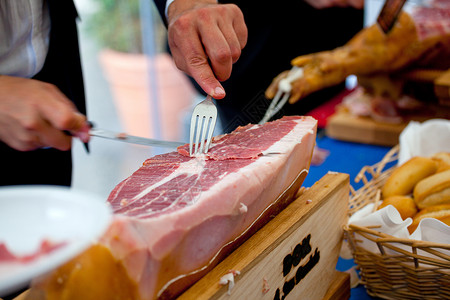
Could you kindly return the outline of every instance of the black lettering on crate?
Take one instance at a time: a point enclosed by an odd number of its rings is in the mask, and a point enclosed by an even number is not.
[[[282,287],[284,297],[286,296],[292,291],[296,284],[295,279],[295,277],[293,277],[293,278],[289,280],[284,283],[283,288]]]
[[[296,271],[293,277],[289,279],[287,278],[286,279],[281,290],[279,288],[275,291],[274,300],[284,300],[287,295],[294,289],[296,285],[300,283],[303,278],[307,275],[320,260],[320,252],[317,247],[312,255],[310,255],[308,261],[304,264],[299,266]],[[311,253],[312,249],[310,242],[311,238],[311,234],[303,239],[301,243],[297,244],[294,248],[293,252],[285,256],[283,260],[283,277],[287,277],[291,270],[293,267],[297,267],[300,263],[307,255]]]
[[[295,281],[297,285],[312,269],[318,262],[320,258],[320,251],[316,248],[314,254],[310,256],[309,260],[308,261],[304,266],[300,266],[297,270],[295,277],[296,280]]]
[[[301,243],[297,244],[292,254],[288,254],[283,260],[283,276],[286,277],[289,273],[290,272],[292,267],[296,267],[300,262],[303,258],[311,252],[311,247],[310,243],[311,235],[309,234],[308,236],[303,239]]]
[[[293,263],[293,258],[291,254],[288,254],[283,260],[283,275],[284,277],[288,275],[292,267]]]

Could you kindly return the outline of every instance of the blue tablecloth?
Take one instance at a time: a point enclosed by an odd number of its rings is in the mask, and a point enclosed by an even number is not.
[[[329,155],[323,163],[318,166],[311,166],[308,174],[304,181],[303,186],[309,187],[322,178],[327,172],[332,171],[350,174],[350,184],[356,189],[362,186],[362,183],[355,183],[354,179],[361,169],[362,167],[375,164],[381,160],[391,148],[382,146],[371,145],[341,141],[330,138],[324,135],[322,131],[319,131],[316,141],[318,147],[325,150],[329,151]]]
[[[341,141],[330,138],[324,135],[323,131],[318,131],[317,146],[322,149],[329,151],[329,155],[324,162],[324,163],[318,166],[311,166],[308,174],[303,184],[306,187],[310,187],[321,178],[329,171],[332,171],[349,174],[350,178],[350,184],[356,189],[362,186],[362,183],[355,183],[354,179],[362,167],[373,165],[381,160],[391,148],[387,147],[348,142]],[[350,300],[378,299],[368,295],[364,286],[360,285],[352,289]],[[345,260],[340,258],[337,265],[338,271],[344,271],[349,269],[356,264],[351,260]]]

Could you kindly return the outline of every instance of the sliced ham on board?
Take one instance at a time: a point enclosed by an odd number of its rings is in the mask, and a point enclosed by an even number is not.
[[[261,125],[249,125],[239,128],[230,134],[215,138],[208,154],[188,157],[185,146],[173,152],[156,156],[145,161],[139,169],[115,187],[108,199],[115,213],[112,224],[98,243],[74,260],[49,275],[34,282],[32,292],[44,291],[47,299],[169,299],[174,298],[201,277],[263,224],[293,199],[309,169],[315,143],[317,121],[311,117],[284,117],[278,120]]]

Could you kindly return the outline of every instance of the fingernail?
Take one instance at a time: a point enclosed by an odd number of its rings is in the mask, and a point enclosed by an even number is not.
[[[83,143],[87,143],[90,139],[90,137],[89,133],[85,132],[78,132],[77,135],[79,138]]]
[[[214,93],[215,97],[222,96],[226,95],[225,94],[225,90],[221,87],[216,87],[214,91]]]

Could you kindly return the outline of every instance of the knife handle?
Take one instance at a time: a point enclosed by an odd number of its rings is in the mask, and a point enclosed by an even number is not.
[[[383,6],[377,19],[377,22],[381,28],[386,34],[391,30],[395,23],[406,1],[407,0],[386,0]]]
[[[74,136],[71,132],[67,130],[63,130],[63,133],[69,136]],[[93,128],[94,127],[94,123],[91,121],[87,121],[87,126],[88,124],[89,128]],[[83,143],[87,153],[89,153],[89,147],[88,143]]]
[[[87,125],[88,125],[90,129],[95,127],[94,123],[91,121],[87,121]],[[74,136],[71,132],[67,130],[63,130],[64,133],[69,136]]]

